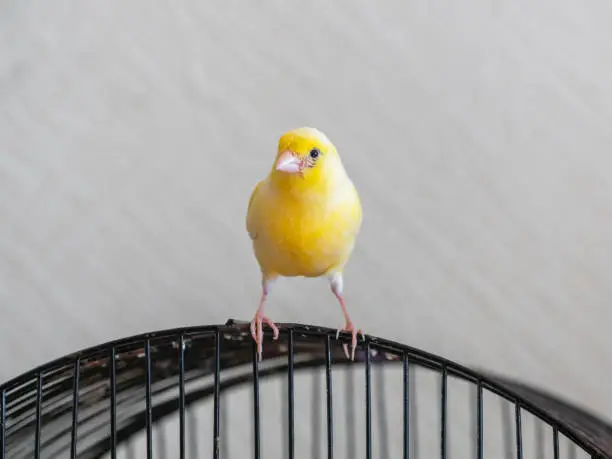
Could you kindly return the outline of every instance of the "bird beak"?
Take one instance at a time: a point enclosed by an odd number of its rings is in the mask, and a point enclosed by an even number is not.
[[[276,170],[285,172],[290,173],[299,173],[302,168],[302,162],[296,154],[289,150],[285,150],[287,151],[282,152],[278,159],[276,163]]]

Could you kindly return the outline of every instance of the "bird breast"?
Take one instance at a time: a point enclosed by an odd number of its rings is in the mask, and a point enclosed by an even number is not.
[[[286,276],[302,276],[313,277],[322,275],[332,267],[343,263],[350,253],[354,244],[354,223],[347,220],[351,210],[345,207],[355,204],[342,199],[329,196],[322,199],[297,200],[288,196],[278,195],[269,201],[270,204],[265,211],[267,215],[255,242],[255,252],[263,270]]]

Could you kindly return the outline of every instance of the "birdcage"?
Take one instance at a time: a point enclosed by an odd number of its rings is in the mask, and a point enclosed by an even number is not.
[[[0,459],[43,458],[248,458],[413,458],[550,458],[612,457],[612,429],[605,422],[565,402],[527,386],[479,373],[434,355],[398,343],[370,336],[360,340],[354,362],[347,360],[340,344],[350,342],[348,334],[322,327],[279,323],[281,332],[277,342],[266,332],[263,360],[259,362],[247,323],[230,320],[226,324],[160,331],[119,340],[72,354],[26,373],[0,387]]]

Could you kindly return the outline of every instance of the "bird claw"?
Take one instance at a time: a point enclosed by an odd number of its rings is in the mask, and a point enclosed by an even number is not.
[[[352,333],[352,338],[351,342],[352,350],[350,357],[349,355],[348,350],[348,346],[345,342],[343,345],[343,348],[345,356],[352,361],[354,361],[355,351],[357,343],[357,334],[360,334],[363,340],[365,340],[365,335],[361,329],[356,329],[352,322],[347,322],[343,329],[337,329],[336,340],[338,340],[341,331],[346,331]]]
[[[251,335],[257,344],[258,360],[261,361],[262,359],[263,343],[263,323],[266,323],[273,331],[273,339],[277,340],[279,336],[279,330],[275,323],[270,319],[258,311],[253,319],[250,324]]]

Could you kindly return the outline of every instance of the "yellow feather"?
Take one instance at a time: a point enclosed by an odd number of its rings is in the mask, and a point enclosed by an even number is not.
[[[300,128],[285,133],[279,140],[277,159],[281,153],[288,150],[309,163],[300,174],[278,171],[274,166],[266,178],[257,184],[250,197],[247,214],[247,230],[253,241],[254,252],[265,280],[280,276],[289,277],[293,276],[316,277],[335,272],[341,272],[352,253],[362,220],[362,209],[357,191],[346,173],[336,149],[325,135],[313,128]],[[309,154],[315,148],[321,153],[315,161],[310,158]]]

